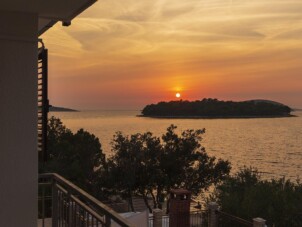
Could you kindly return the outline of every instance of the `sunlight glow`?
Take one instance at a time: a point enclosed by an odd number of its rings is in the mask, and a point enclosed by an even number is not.
[[[49,50],[51,64],[49,64],[49,97],[52,104],[80,109],[96,109],[101,108],[112,109],[126,108],[141,109],[148,103],[178,99],[200,100],[204,97],[232,100],[269,99],[302,109],[302,47],[302,27],[301,0],[264,0],[244,1],[222,0],[192,0],[188,1],[174,0],[143,1],[121,0],[112,1],[106,0],[97,2],[74,21],[73,26],[63,28],[59,23],[41,37]],[[175,93],[180,93],[181,97],[177,98]]]

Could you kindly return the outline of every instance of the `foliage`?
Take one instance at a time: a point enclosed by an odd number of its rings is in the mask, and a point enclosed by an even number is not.
[[[302,226],[302,185],[298,182],[294,183],[283,178],[276,180],[277,179],[267,180],[261,180],[260,176],[257,171],[250,168],[245,168],[232,177],[227,178],[218,188],[214,196],[222,208],[222,210],[233,215],[249,220],[256,217],[261,217],[267,220],[268,226],[282,227],[285,226]]]
[[[75,134],[73,133],[63,125],[60,119],[53,117],[51,117],[48,122],[48,160],[41,169],[41,172],[55,172],[60,174],[82,188],[94,194],[96,193],[94,187],[97,174],[97,169],[105,162],[105,157],[102,152],[101,145],[98,138],[83,129],[78,130]]]
[[[212,117],[240,117],[249,116],[253,117],[262,116],[287,116],[291,113],[291,108],[282,104],[270,101],[253,100],[249,101],[240,102],[226,101],[221,101],[214,99],[209,98],[190,102],[181,100],[180,101],[160,102],[156,104],[147,105],[142,111],[143,116],[159,116],[166,117],[164,116],[181,117],[191,116]]]
[[[160,177],[158,158],[160,154],[160,143],[157,138],[153,137],[151,133],[137,134],[129,136],[123,136],[121,132],[117,132],[114,138],[112,145],[112,151],[115,152],[113,156],[108,159],[107,164],[107,168],[101,172],[100,180],[100,184],[113,194],[119,194],[123,197],[130,198],[130,203],[133,211],[132,198],[133,194],[138,194],[143,196],[146,201],[147,199],[146,194],[148,190],[152,190],[154,187],[155,178]]]
[[[175,132],[176,126],[172,125],[167,130],[166,134],[162,135],[162,140],[148,132],[142,134],[138,133],[130,136],[125,136],[120,132],[116,133],[112,145],[113,156],[108,159],[107,166],[107,170],[100,175],[100,185],[105,185],[109,189],[115,189],[114,193],[118,192],[123,196],[131,199],[132,195],[142,195],[147,205],[147,194],[151,195],[154,203],[154,207],[161,207],[163,201],[170,189],[175,188],[185,188],[192,191],[193,195],[199,194],[202,190],[206,189],[212,184],[216,184],[225,178],[229,173],[230,169],[230,165],[228,161],[216,160],[215,157],[210,157],[200,143],[202,139],[201,135],[206,131],[204,130],[185,130],[179,135]]]
[[[207,154],[201,144],[203,134],[206,130],[185,130],[179,136],[176,132],[176,126],[172,125],[168,127],[167,131],[161,138],[154,136],[151,132],[139,133],[130,136],[126,136],[119,132],[115,134],[112,144],[112,149],[113,155],[106,160],[101,148],[99,140],[93,135],[81,129],[77,132],[73,133],[63,125],[60,119],[52,117],[48,123],[48,162],[41,167],[41,172],[56,172],[63,176],[93,195],[100,199],[105,199],[112,195],[120,195],[124,198],[130,198],[130,202],[133,210],[132,199],[132,195],[139,195],[143,197],[151,212],[152,207],[148,203],[147,196],[151,195],[153,199],[153,208],[157,207],[161,208],[162,204],[171,188],[185,188],[191,191],[194,195],[198,195],[202,190],[206,190],[210,185],[219,183],[230,173],[230,166],[229,161],[217,160]]]

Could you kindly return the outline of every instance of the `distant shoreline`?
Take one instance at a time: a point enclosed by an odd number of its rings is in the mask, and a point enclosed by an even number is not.
[[[62,107],[51,106],[49,109],[50,112],[80,112],[80,111],[68,108]]]
[[[159,119],[245,119],[264,118],[281,118],[294,117],[298,117],[298,116],[290,114],[288,115],[279,115],[261,116],[214,116],[216,117],[212,116],[154,116],[136,115],[136,117],[154,118]]]

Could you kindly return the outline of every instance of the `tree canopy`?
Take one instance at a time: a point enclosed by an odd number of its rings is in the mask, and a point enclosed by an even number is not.
[[[60,119],[52,117],[48,123],[48,162],[41,168],[41,172],[57,172],[100,199],[105,199],[112,195],[119,195],[129,200],[132,208],[132,196],[137,195],[142,196],[150,211],[154,208],[161,208],[163,203],[171,189],[176,188],[184,188],[190,190],[193,195],[197,195],[211,185],[221,182],[229,174],[231,166],[229,162],[208,155],[201,143],[205,129],[197,130],[185,130],[179,134],[176,131],[177,127],[173,125],[169,126],[161,138],[155,136],[150,132],[138,133],[131,135],[124,135],[120,132],[115,133],[112,143],[112,155],[106,159],[102,151],[99,139],[85,130],[81,129],[73,133],[63,125]],[[153,204],[148,203],[148,196],[153,197]]]
[[[93,184],[94,186],[97,175],[95,170],[104,164],[105,156],[102,152],[101,145],[98,138],[83,129],[78,130],[76,133],[73,133],[63,125],[60,119],[52,117],[48,121],[48,161],[41,167],[40,172],[56,172],[63,176],[84,189],[88,190],[91,194],[93,191]]]
[[[194,101],[187,101],[179,100],[181,101],[160,102],[156,104],[146,105],[142,111],[142,116],[167,117],[208,117],[212,118],[223,117],[248,117],[271,116],[290,116],[291,108],[285,105],[271,101],[263,100],[255,100],[239,102],[229,101],[221,101],[214,99],[209,98],[209,99],[198,100]]]
[[[226,212],[239,217],[249,220],[256,217],[261,217],[265,219],[268,226],[285,226],[298,227],[302,226],[301,212],[302,210],[302,185],[299,181],[295,183],[292,182],[283,178],[268,180],[262,180],[257,170],[250,168],[245,168],[232,176],[228,177],[218,188],[213,197],[220,204],[222,211]]]
[[[112,150],[115,153],[108,159],[107,166],[107,171],[104,172],[106,176],[101,174],[101,184],[106,186],[109,189],[114,189],[114,193],[118,192],[123,196],[131,199],[133,195],[142,195],[151,212],[151,208],[147,201],[147,195],[151,195],[153,199],[153,207],[157,207],[161,208],[163,202],[170,190],[174,188],[185,188],[191,191],[194,195],[198,195],[201,191],[206,189],[212,184],[216,184],[225,178],[230,173],[230,164],[228,161],[218,160],[214,157],[209,156],[201,145],[202,135],[205,131],[204,129],[200,130],[185,130],[179,136],[175,131],[177,126],[171,125],[161,139],[155,136],[151,132],[139,133],[130,136],[126,136],[119,132],[113,137]]]

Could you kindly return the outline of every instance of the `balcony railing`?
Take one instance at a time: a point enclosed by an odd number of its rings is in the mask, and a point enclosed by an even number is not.
[[[218,216],[218,226],[221,227],[253,227],[253,223],[244,219],[240,218],[222,211],[218,210],[217,209],[216,213]]]
[[[58,174],[50,173],[48,174],[43,174],[39,175],[39,222],[41,227],[101,227],[117,226],[126,227],[135,227],[117,213],[102,203],[92,196]],[[49,223],[51,219],[51,224]]]
[[[220,210],[218,204],[215,202],[210,202],[208,205],[208,214],[209,212],[208,221],[208,226],[211,227],[265,227],[266,225],[266,220],[263,219],[259,217],[257,218],[253,218],[253,221],[251,222],[227,213]]]
[[[160,222],[159,226],[164,227],[169,227],[170,225],[170,220],[171,218],[175,218],[179,221],[178,226],[182,226],[182,219],[187,219],[189,220],[189,226],[191,227],[207,227],[208,225],[207,220],[208,212],[205,210],[200,210],[198,211],[192,211],[182,217],[182,215],[171,216],[171,214],[164,215],[160,217]],[[148,227],[154,227],[158,226],[155,224],[156,221],[154,216],[150,216],[149,219]],[[185,216],[188,215],[188,217]],[[188,225],[184,225],[187,226],[188,226]]]

